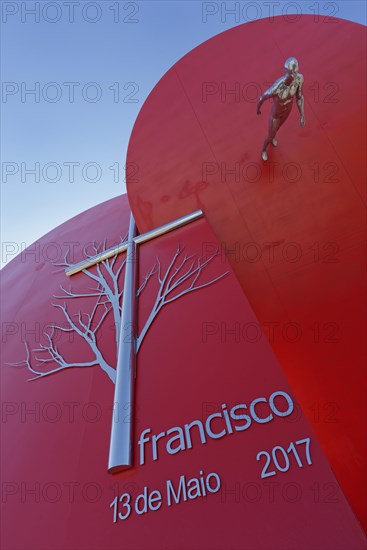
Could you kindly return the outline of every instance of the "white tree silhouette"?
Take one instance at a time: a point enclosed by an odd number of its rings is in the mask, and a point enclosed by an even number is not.
[[[94,288],[88,288],[88,292],[74,292],[71,288],[67,289],[60,285],[62,295],[53,297],[57,299],[64,300],[64,304],[51,304],[56,308],[61,310],[65,319],[65,324],[53,323],[47,326],[44,332],[45,343],[38,348],[32,350],[35,354],[34,359],[41,365],[56,364],[56,367],[50,370],[39,370],[31,366],[31,353],[26,342],[27,359],[12,365],[18,365],[25,364],[30,372],[36,375],[28,380],[31,381],[48,376],[66,369],[98,366],[107,374],[111,381],[115,383],[116,375],[115,368],[106,361],[98,345],[98,333],[108,314],[112,312],[114,322],[116,353],[117,359],[117,347],[121,315],[123,290],[118,282],[126,263],[126,257],[116,255],[112,258],[105,260],[96,265],[96,272],[86,269],[81,272],[96,284]],[[75,334],[88,345],[93,357],[90,361],[82,362],[73,362],[66,358],[63,352],[56,344],[56,331]],[[79,312],[75,314],[70,314],[65,300],[96,297],[96,299],[90,312]],[[93,244],[93,256],[103,253],[106,249],[106,241],[101,245]],[[67,253],[62,264],[53,264],[64,269],[72,266],[68,259]],[[85,258],[93,257],[84,250]],[[120,241],[124,242],[126,238]]]
[[[138,353],[147,332],[162,308],[168,304],[191,292],[199,290],[213,284],[221,279],[228,274],[228,271],[206,282],[199,281],[203,272],[220,252],[217,252],[205,259],[195,254],[188,256],[186,253],[181,260],[181,257],[184,250],[178,245],[176,252],[163,276],[161,263],[158,257],[156,266],[151,271],[142,286],[145,288],[149,278],[157,272],[159,286],[156,299],[151,311],[137,340],[136,349]]]
[[[123,290],[119,283],[119,279],[126,263],[126,257],[116,255],[111,259],[104,260],[96,265],[96,272],[85,269],[81,272],[96,284],[96,288],[89,288],[87,293],[77,293],[70,288],[66,289],[60,284],[62,295],[53,297],[64,301],[63,305],[56,303],[52,306],[62,311],[65,320],[64,324],[50,324],[44,332],[45,343],[38,348],[33,350],[35,360],[41,365],[47,365],[51,363],[57,366],[49,370],[40,370],[32,367],[31,354],[27,343],[25,343],[27,356],[25,360],[11,364],[15,366],[25,365],[34,376],[28,380],[33,381],[72,368],[84,368],[98,366],[105,372],[114,384],[116,379],[116,369],[106,361],[98,344],[98,334],[109,313],[113,314],[115,331],[116,357],[117,364],[117,351],[121,318]],[[177,249],[164,274],[162,274],[162,266],[158,256],[154,266],[146,276],[137,293],[138,298],[152,277],[157,275],[158,283],[157,295],[151,311],[136,342],[136,352],[137,354],[149,329],[163,307],[189,293],[206,287],[217,282],[229,273],[226,272],[205,282],[200,282],[203,272],[220,252],[217,252],[205,259],[196,255],[182,255],[184,250],[178,245]],[[92,360],[84,362],[73,362],[66,358],[63,351],[56,344],[56,332],[72,333],[86,343],[92,353]],[[65,300],[92,297],[96,299],[90,312],[69,313]],[[66,255],[63,264],[54,264],[64,269],[71,266]],[[101,253],[100,248],[94,242],[93,249],[96,255]],[[106,248],[106,243],[104,243],[102,253]],[[41,358],[37,354],[43,354]]]

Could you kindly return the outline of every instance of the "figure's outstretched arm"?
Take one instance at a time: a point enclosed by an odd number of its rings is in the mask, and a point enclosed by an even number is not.
[[[303,76],[302,75],[297,91],[297,105],[299,112],[301,116],[301,122],[300,120],[301,127],[305,127],[304,103],[304,97],[302,93],[302,88],[304,80]]]
[[[277,90],[280,83],[282,79],[278,79],[273,83],[271,87],[266,90],[259,98],[257,104],[257,114],[260,115],[261,113],[261,107],[265,100],[267,100],[276,95]]]
[[[265,100],[269,99],[273,94],[273,90],[272,92],[273,87],[271,87],[262,94],[259,98],[257,104],[257,114],[260,115],[261,113],[261,107]]]

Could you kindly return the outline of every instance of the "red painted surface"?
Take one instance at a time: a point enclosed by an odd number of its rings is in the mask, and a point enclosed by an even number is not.
[[[294,395],[246,298],[232,273],[211,286],[182,297],[163,308],[147,333],[138,356],[136,402],[135,467],[114,477],[106,473],[113,397],[113,384],[99,367],[75,368],[32,382],[26,382],[31,375],[26,368],[13,368],[8,363],[23,360],[25,332],[64,319],[52,306],[60,292],[60,286],[86,292],[91,285],[82,273],[69,280],[45,258],[27,254],[12,261],[3,271],[2,292],[7,298],[2,311],[4,351],[1,370],[3,413],[2,434],[2,546],[8,549],[119,549],[197,548],[208,549],[238,548],[327,549],[364,548],[365,537],[339,486],[310,426],[299,407],[287,418],[276,417],[267,424],[254,423],[246,430],[201,444],[197,434],[193,436],[193,448],[170,456],[166,451],[164,440],[159,441],[158,461],[151,459],[151,445],[147,445],[146,464],[140,465],[137,441],[142,430],[150,427],[155,434],[197,419],[204,420],[223,403],[230,407],[281,390]],[[218,473],[222,483],[221,492],[168,507],[166,498],[159,510],[138,516],[135,512],[124,522],[113,525],[110,504],[116,494],[130,492],[135,499],[144,489],[165,491],[166,480],[171,479],[176,486],[180,476],[197,477],[200,471]],[[56,243],[63,249],[69,242],[100,242],[107,238],[107,246],[115,244],[127,226],[129,213],[126,196],[100,205],[67,222],[40,240],[40,251],[49,250],[49,243]],[[206,221],[202,220],[140,247],[139,284],[159,258],[163,275],[180,243],[187,254],[201,255],[206,242],[216,240]],[[294,459],[289,470],[262,480],[260,476],[265,461],[256,461],[257,453],[279,445],[286,448],[290,442],[310,436],[312,465],[307,465],[302,451],[303,468],[299,468]],[[76,336],[72,342],[66,333],[58,342],[58,350],[71,360],[85,361],[89,353]],[[157,293],[158,281],[153,275],[141,295],[139,308],[140,330],[145,322]],[[115,348],[112,318],[107,318],[98,337],[99,348],[112,365]],[[202,275],[200,283],[208,282],[230,269],[227,261],[219,255]],[[70,313],[89,312],[94,299],[82,298],[68,304]],[[31,350],[39,345],[39,336],[29,333],[25,336]],[[224,332],[238,325],[247,338]],[[223,419],[211,424],[218,433],[223,427]],[[257,409],[264,418],[270,412],[268,406]],[[80,260],[82,245],[75,250],[75,261]]]
[[[129,200],[140,231],[144,232],[197,209],[202,208],[250,303],[269,336],[273,348],[322,445],[336,475],[360,520],[365,523],[366,450],[365,397],[366,328],[365,305],[365,165],[366,107],[365,27],[342,20],[303,15],[297,22],[282,17],[245,24],[220,34],[192,51],[167,72],[148,97],[135,124],[128,151],[128,162],[136,166],[128,181]],[[256,96],[282,74],[284,60],[291,55],[297,57],[304,79],[306,127],[301,129],[296,106],[278,136],[279,148],[270,150],[268,164],[264,166],[259,156],[266,129],[270,105],[264,104],[261,117],[256,115]]]

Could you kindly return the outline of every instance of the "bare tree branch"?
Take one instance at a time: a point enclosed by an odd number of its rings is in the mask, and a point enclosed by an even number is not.
[[[86,269],[81,272],[96,284],[86,292],[78,292],[60,285],[61,294],[53,296],[57,300],[63,300],[63,304],[53,303],[53,307],[60,310],[66,322],[65,326],[56,323],[48,325],[43,333],[45,343],[40,343],[39,348],[31,351],[39,365],[49,366],[54,363],[55,367],[44,371],[31,365],[31,352],[26,342],[26,359],[13,365],[26,365],[29,371],[36,375],[29,380],[36,380],[67,369],[98,366],[115,382],[116,373],[114,368],[106,362],[98,345],[98,332],[110,312],[113,314],[114,319],[116,348],[115,352],[117,360],[117,347],[123,291],[119,284],[119,278],[126,264],[126,258],[122,257],[117,263],[117,254],[111,259],[107,259],[96,265],[94,271]],[[84,362],[73,362],[66,359],[61,348],[56,345],[56,331],[64,333],[73,333],[79,338],[86,343],[92,353],[92,360]],[[71,314],[65,300],[79,299],[93,299],[90,310]],[[90,257],[96,254],[103,253],[106,249],[106,241],[98,245],[94,242],[91,247],[91,254],[84,250],[85,257]],[[63,268],[71,266],[67,252],[64,258],[64,262],[56,265]]]
[[[137,297],[139,297],[142,292],[145,288],[150,279],[153,275],[157,273],[158,269],[157,264],[155,264],[151,270],[145,277],[145,278],[143,282],[137,291]]]
[[[155,302],[143,328],[137,340],[136,350],[139,351],[146,334],[161,309],[166,305],[174,301],[191,292],[205,288],[217,282],[227,275],[230,272],[226,272],[214,278],[200,284],[197,284],[203,272],[219,253],[217,252],[205,260],[197,255],[185,255],[182,260],[178,263],[178,259],[183,251],[179,245],[170,263],[163,276],[161,263],[158,257],[154,271],[152,270],[144,282],[141,288],[145,288],[149,279],[153,274],[157,273],[159,287]],[[173,292],[181,287],[181,292],[176,293]]]
[[[41,367],[53,364],[55,368],[40,370],[32,366],[31,353],[26,342],[26,359],[11,365],[16,366],[25,365],[34,376],[28,380],[33,381],[72,368],[83,368],[99,366],[114,383],[116,378],[116,370],[106,362],[98,345],[98,334],[109,313],[113,314],[115,330],[115,355],[117,364],[117,347],[121,317],[123,289],[120,288],[119,279],[126,264],[126,256],[117,263],[117,254],[111,259],[106,259],[95,266],[95,270],[84,269],[82,273],[96,284],[86,292],[77,292],[60,285],[61,295],[53,297],[57,300],[63,300],[63,304],[53,303],[53,307],[60,310],[66,322],[65,325],[53,323],[47,326],[44,332],[44,343],[40,343],[38,348],[32,350],[35,359]],[[146,334],[162,308],[187,294],[207,287],[219,281],[229,273],[226,272],[208,280],[201,280],[203,273],[219,253],[217,252],[205,259],[196,255],[183,254],[183,250],[179,244],[164,274],[161,262],[158,257],[155,264],[145,278],[137,292],[139,297],[153,276],[157,276],[158,290],[154,304],[136,343],[136,351],[138,352]],[[62,347],[56,345],[56,331],[64,333],[73,333],[87,345],[92,355],[91,361],[81,362],[68,361],[63,353]],[[78,298],[93,299],[90,310],[71,313],[65,301]],[[96,254],[105,252],[107,242],[101,244],[92,243],[92,249]],[[65,267],[71,267],[66,252],[63,264],[53,264]],[[85,256],[92,257],[85,250]]]

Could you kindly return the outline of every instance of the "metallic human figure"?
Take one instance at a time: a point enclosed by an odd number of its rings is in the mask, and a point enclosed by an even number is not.
[[[271,142],[274,147],[278,145],[275,137],[279,129],[287,119],[292,109],[294,96],[296,96],[297,106],[301,116],[300,124],[302,128],[305,126],[304,105],[304,98],[302,94],[302,87],[304,80],[303,75],[298,72],[298,61],[293,57],[289,57],[285,62],[285,75],[274,82],[274,84],[258,99],[257,108],[257,115],[261,114],[261,107],[264,101],[272,97],[274,102],[269,119],[269,126],[268,135],[264,142],[261,156],[264,162],[268,160],[266,149]]]

